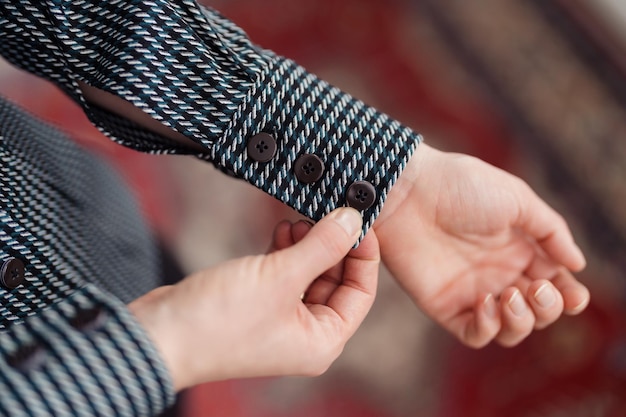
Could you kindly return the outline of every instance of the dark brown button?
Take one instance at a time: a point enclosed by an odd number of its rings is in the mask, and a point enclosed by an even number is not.
[[[85,332],[95,331],[102,327],[106,320],[106,314],[103,309],[98,306],[95,307],[78,309],[75,316],[69,320],[70,325],[76,329]]]
[[[259,133],[249,139],[247,146],[248,155],[254,160],[260,162],[268,162],[273,158],[276,152],[277,148],[276,140],[269,133]]]
[[[20,259],[14,258],[8,258],[3,264],[0,270],[0,283],[5,287],[9,289],[15,289],[24,282],[25,270],[24,265]]]
[[[298,180],[304,183],[311,183],[320,179],[324,172],[325,168],[321,159],[315,155],[311,154],[304,154],[295,161],[294,168],[295,174]]]
[[[30,371],[40,367],[45,363],[46,356],[42,347],[35,344],[22,345],[14,352],[6,357],[7,364],[14,368],[24,372]]]
[[[364,181],[356,181],[348,188],[346,196],[348,205],[358,210],[365,210],[373,205],[376,199],[376,191],[374,187],[371,183]]]

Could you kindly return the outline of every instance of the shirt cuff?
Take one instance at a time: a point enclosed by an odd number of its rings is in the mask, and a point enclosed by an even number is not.
[[[310,218],[317,221],[334,209],[343,206],[351,206],[361,211],[364,219],[363,234],[369,229],[381,210],[388,194],[421,141],[421,136],[393,119],[321,80],[293,62],[276,56],[269,63],[234,114],[232,121],[221,138],[211,149],[211,159],[221,169],[230,174],[244,179]]]
[[[97,416],[156,416],[174,401],[175,395],[168,371],[149,338],[122,302],[102,292],[92,285],[87,285],[64,300],[10,328],[0,337],[0,387],[4,394],[0,400],[0,414],[13,416],[52,415]]]

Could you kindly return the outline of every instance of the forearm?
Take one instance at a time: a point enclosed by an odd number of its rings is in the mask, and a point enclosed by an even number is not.
[[[212,10],[204,10],[194,3],[181,1],[134,2],[112,5],[95,2],[74,9],[71,4],[49,6],[45,3],[20,3],[16,5],[7,1],[0,3],[3,20],[0,25],[1,53],[14,63],[56,82],[80,104],[94,123],[114,140],[139,150],[158,153],[193,153],[211,161],[221,170],[244,179],[314,220],[318,220],[337,207],[349,205],[360,209],[364,217],[364,232],[373,224],[395,182],[420,141],[419,135],[347,94],[327,84],[294,63],[253,45],[242,31]],[[259,133],[268,133],[276,149],[268,160],[255,158],[253,142]],[[25,18],[40,26],[40,36],[24,36],[21,26]],[[102,100],[102,91],[116,98],[113,102]],[[154,30],[158,36],[146,36]]]

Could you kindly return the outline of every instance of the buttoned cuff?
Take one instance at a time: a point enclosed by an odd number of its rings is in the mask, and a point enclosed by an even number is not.
[[[234,176],[244,179],[310,218],[317,221],[337,207],[350,206],[361,211],[364,219],[363,234],[369,229],[381,210],[388,193],[396,181],[421,140],[421,136],[394,120],[314,76],[290,60],[275,57],[261,74],[235,113],[229,126],[220,140],[213,146],[211,158],[218,167]]]
[[[174,401],[175,394],[166,368],[152,343],[123,303],[89,285],[36,315],[25,318],[23,323],[11,326],[0,338],[0,385],[3,395],[0,405],[0,414],[15,416],[63,415],[82,416],[156,416]]]

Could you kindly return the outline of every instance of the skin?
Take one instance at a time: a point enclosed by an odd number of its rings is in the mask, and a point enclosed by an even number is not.
[[[422,143],[389,195],[373,230],[356,250],[350,250],[358,234],[361,218],[353,209],[341,209],[330,214],[311,229],[306,223],[281,223],[276,230],[270,254],[234,260],[194,274],[175,286],[158,288],[128,306],[153,339],[169,367],[176,389],[220,379],[276,375],[318,375],[336,358],[367,313],[374,298],[380,250],[383,262],[421,310],[467,345],[478,348],[494,341],[504,346],[516,346],[534,330],[548,326],[564,314],[580,314],[589,303],[589,291],[571,274],[585,268],[585,259],[563,218],[538,197],[524,181],[471,156],[441,152]],[[116,97],[82,83],[86,99],[200,152],[203,148]],[[305,292],[304,304],[299,296]]]
[[[356,250],[351,249],[359,234],[361,223],[360,214],[353,209],[345,208],[334,211],[312,228],[303,222],[293,225],[285,221],[277,226],[270,254],[232,260],[194,274],[177,285],[159,288],[131,303],[129,307],[154,341],[170,371],[176,391],[204,382],[235,378],[266,376],[299,375],[315,376],[324,372],[339,355],[368,312],[375,297],[380,258],[375,233],[370,234]],[[300,299],[305,290],[308,296]]]
[[[441,152],[421,143],[418,151],[390,193],[386,204],[374,227],[379,238],[383,261],[418,306],[434,320],[470,347],[481,347],[494,340],[504,346],[513,346],[519,343],[534,329],[543,328],[552,323],[563,313],[579,314],[589,303],[589,292],[571,273],[585,268],[585,258],[576,244],[564,219],[535,194],[522,180],[473,157]]]
[[[379,250],[390,271],[423,311],[468,346],[480,347],[494,341],[504,346],[515,346],[534,330],[546,327],[564,314],[579,314],[589,302],[589,291],[569,272],[581,270],[586,264],[564,220],[520,179],[470,156],[444,153],[423,144],[392,191],[377,223],[357,250],[351,250],[361,224],[360,214],[346,207],[330,214],[313,227],[302,222],[278,224],[269,254],[235,260],[195,274],[175,286],[158,289],[132,303],[129,307],[153,338],[170,369],[176,389],[221,379],[276,375],[319,375],[334,361],[371,307],[375,294]]]

